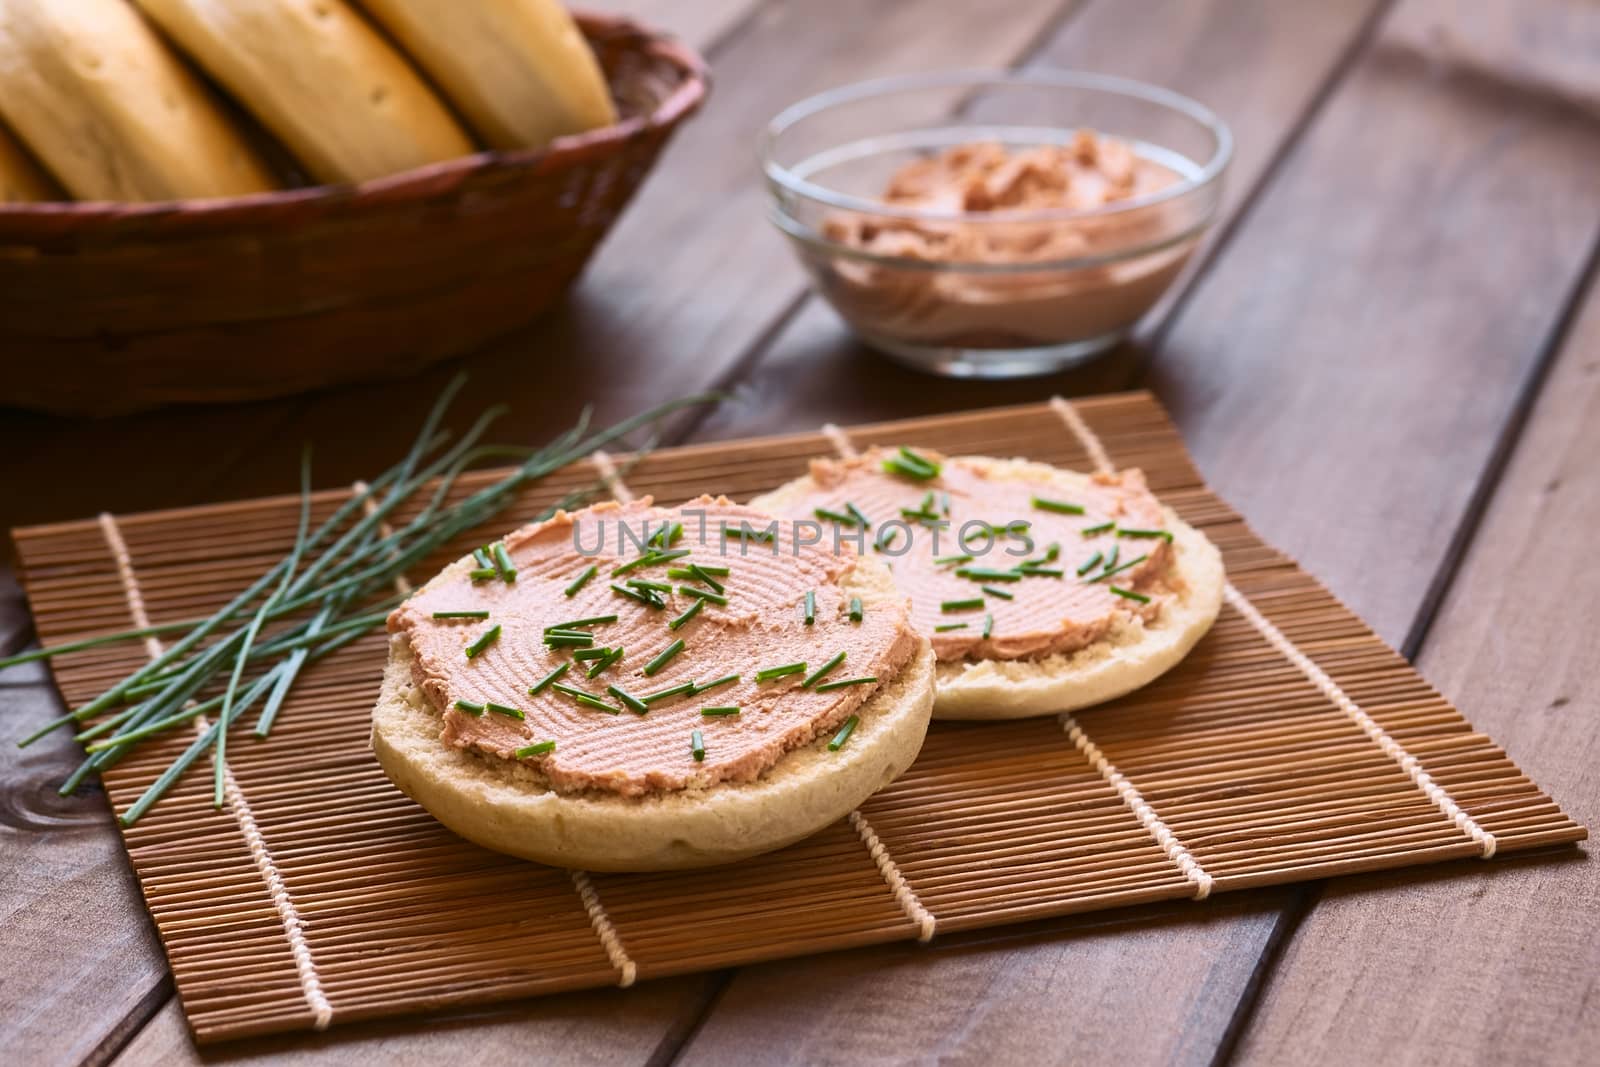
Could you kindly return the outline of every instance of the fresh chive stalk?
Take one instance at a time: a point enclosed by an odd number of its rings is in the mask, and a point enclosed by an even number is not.
[[[1038,509],[1060,514],[1079,515],[1085,514],[1085,508],[1081,505],[1069,502],[1035,496],[1031,500],[1032,506]]]
[[[1143,562],[1149,557],[1142,553],[1140,556],[1128,561],[1117,567],[1105,570],[1089,579],[1090,583],[1094,583],[1106,580],[1115,575],[1123,572]]]
[[[681,639],[676,639],[646,664],[643,671],[646,676],[653,676],[666,666],[685,646],[685,642]]]
[[[948,632],[967,628],[968,624],[964,622],[960,623],[953,623],[939,624],[934,627],[935,632]]]
[[[484,705],[487,711],[507,717],[519,720],[525,720],[525,714],[521,709],[494,702],[488,702]]]
[[[487,620],[490,614],[488,610],[453,610],[451,611],[436,611],[432,613],[432,618],[436,620],[445,620],[466,619]]]
[[[796,662],[758,670],[755,675],[755,681],[764,682],[791,675],[804,673],[807,669],[807,664],[803,662]]]
[[[982,597],[965,599],[941,601],[941,612],[952,612],[974,610],[981,610],[984,606],[985,602]]]
[[[482,716],[485,712],[487,708],[486,704],[468,701],[463,699],[459,699],[454,702],[455,709],[476,717]]]
[[[1085,575],[1097,566],[1101,564],[1104,553],[1097,551],[1076,569],[1076,574],[1080,577]]]
[[[647,702],[625,690],[621,687],[613,684],[607,686],[607,692],[629,709],[639,715],[643,715],[649,710]]]
[[[1111,531],[1116,528],[1116,522],[1113,520],[1108,521],[1082,528],[1080,532],[1084,537],[1094,536]]]
[[[859,722],[859,716],[851,715],[843,724],[840,729],[829,742],[827,746],[829,751],[838,751],[850,738]]]
[[[801,688],[810,688],[822,679],[845,660],[847,655],[847,651],[841,650],[829,660],[806,677],[801,683]]]
[[[491,548],[491,554],[500,577],[504,581],[510,583],[516,581],[517,571],[503,542],[496,541]]]
[[[886,472],[921,481],[931,480],[940,474],[940,465],[902,445],[896,455],[884,460],[882,466]]]
[[[529,696],[536,696],[548,688],[564,675],[570,667],[569,663],[564,662],[557,665],[558,666],[528,689]]]
[[[1170,543],[1174,537],[1170,531],[1163,529],[1152,529],[1122,528],[1117,531],[1117,536],[1122,538],[1143,539],[1161,539]]]
[[[720,605],[725,605],[729,602],[726,595],[693,587],[679,585],[678,592],[682,594]]]
[[[696,598],[683,613],[668,622],[669,630],[676,631],[686,624],[704,608],[705,600]]]
[[[864,607],[861,598],[857,596],[850,598],[848,616],[853,623],[859,623],[863,621],[864,615]]]
[[[722,717],[739,715],[741,710],[739,706],[707,706],[701,708],[701,715],[704,717]]]
[[[878,680],[876,676],[864,676],[819,684],[815,690],[819,692],[832,691],[843,688],[866,684],[875,684]]]
[[[1113,585],[1109,585],[1108,590],[1115,595],[1140,603],[1149,603],[1151,598],[1138,592]]]
[[[691,681],[652,693],[643,695],[640,699],[648,706],[653,706],[658,703],[673,699],[677,697],[692,694],[696,689],[695,684]]]
[[[690,747],[692,758],[697,762],[703,762],[706,752],[703,736],[700,730],[691,730]]]
[[[564,590],[564,595],[569,598],[575,596],[598,572],[598,566],[591,564],[578,574]]]
[[[985,585],[980,587],[982,592],[989,596],[993,596],[1005,600],[1014,600],[1014,594],[1006,590],[992,586]]]
[[[814,625],[816,614],[816,603],[814,591],[809,590],[804,594],[802,609],[802,616],[804,625],[809,626]]]
[[[466,647],[465,653],[468,659],[474,658],[481,654],[498,640],[501,634],[502,628],[500,624],[496,624],[487,630],[475,641]]]
[[[516,749],[514,755],[518,760],[548,753],[556,749],[556,740],[547,740]]]
[[[742,675],[735,673],[705,683],[696,685],[692,691],[695,695],[701,693],[730,684],[738,682]]]

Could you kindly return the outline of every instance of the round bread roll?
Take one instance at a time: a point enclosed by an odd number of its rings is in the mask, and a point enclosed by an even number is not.
[[[235,195],[265,191],[277,187],[269,169],[231,124],[204,86],[125,0],[0,0],[0,115],[71,194],[78,199],[150,201]]]
[[[435,0],[362,0],[363,7],[393,36],[456,107],[483,141],[500,150],[541,146],[555,138],[614,123],[617,115],[598,62],[569,13],[557,0],[479,0],[469,5],[444,5]]]
[[[404,58],[342,0],[136,0],[140,7],[186,52],[288,148],[316,180],[327,183],[361,181],[472,153],[474,147],[464,131]]]
[[[1164,600],[1157,620],[1147,623],[1131,615],[1122,619],[1101,639],[1074,651],[1030,659],[939,662],[937,669],[938,687],[933,714],[934,719],[1009,719],[1062,713],[1110,701],[1144,686],[1179,663],[1214,623],[1220,610],[1226,577],[1219,550],[1203,535],[1166,508],[1166,528],[1173,534],[1171,559],[1161,579],[1174,593]],[[994,479],[1015,479],[1050,485],[1068,500],[1091,483],[1088,475],[1018,459],[1006,460],[983,457],[959,457]],[[751,501],[750,506],[779,514],[792,513],[795,504],[818,491],[809,474]]]
[[[638,798],[594,792],[573,795],[554,792],[525,764],[447,745],[440,738],[440,717],[414,682],[412,653],[404,635],[394,635],[373,721],[371,743],[382,768],[394,784],[454,832],[485,847],[546,864],[604,871],[640,871],[701,867],[737,861],[791,844],[839,820],[901,774],[916,758],[925,736],[933,703],[934,656],[925,638],[899,675],[882,685],[855,713],[860,719],[847,744],[830,753],[828,733],[786,755],[756,780]],[[841,580],[851,593],[861,597],[868,610],[900,598],[887,571],[874,560],[864,559]],[[471,568],[471,558],[451,568]]]
[[[0,204],[46,201],[64,199],[63,192],[56,184],[32,159],[4,126],[0,126]]]

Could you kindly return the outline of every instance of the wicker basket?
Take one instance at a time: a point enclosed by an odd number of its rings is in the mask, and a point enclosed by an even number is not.
[[[531,321],[566,290],[634,192],[676,126],[700,104],[707,86],[703,62],[686,47],[624,19],[584,14],[578,20],[602,62],[624,118],[620,123],[525,152],[484,152],[352,186],[320,187],[225,199],[154,204],[88,203],[0,206],[0,403],[72,414],[111,414],[171,403],[225,402],[276,396],[347,382],[400,375],[480,345]]]

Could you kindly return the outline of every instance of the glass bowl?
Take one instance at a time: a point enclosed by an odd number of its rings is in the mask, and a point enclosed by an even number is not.
[[[1216,214],[1233,142],[1226,126],[1206,108],[1176,93],[1134,81],[1084,73],[959,71],[888,78],[842,87],[799,102],[772,119],[760,147],[774,223],[787,235],[819,292],[866,343],[915,368],[951,376],[998,378],[1047,373],[1084,361],[1114,345],[1169,288]],[[983,211],[887,203],[880,197],[901,169],[964,144],[994,144],[1014,153],[1047,146],[1071,146],[1081,129],[1125,142],[1136,162],[1169,183],[1154,191],[1089,209],[1005,207]],[[886,253],[861,235],[912,234],[905,249]]]

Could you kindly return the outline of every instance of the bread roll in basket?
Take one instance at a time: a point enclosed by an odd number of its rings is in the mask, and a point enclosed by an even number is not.
[[[95,201],[0,204],[0,404],[74,414],[112,414],[172,403],[223,402],[279,396],[346,382],[401,375],[481,345],[528,323],[568,289],[679,123],[698,107],[707,88],[703,61],[685,46],[623,18],[577,13],[577,21],[600,63],[619,114],[617,123],[559,138],[538,149],[483,151],[352,184],[323,185],[225,198],[144,203]]]

